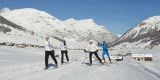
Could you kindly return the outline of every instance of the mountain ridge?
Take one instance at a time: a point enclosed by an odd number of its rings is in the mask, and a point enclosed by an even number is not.
[[[136,26],[132,28],[125,33],[118,39],[114,42],[113,41],[112,46],[114,46],[118,45],[122,43],[129,42],[127,43],[132,43],[140,41],[141,42],[137,44],[145,43],[144,44],[147,42],[150,42],[150,44],[145,46],[149,46],[153,47],[160,44],[160,37],[159,39],[160,35],[159,36],[160,32],[160,16],[154,16],[152,17],[151,17],[143,21]]]
[[[69,38],[73,38],[78,41],[87,41],[89,40],[88,36],[91,36],[87,34],[91,34],[93,38],[98,39],[98,41],[102,42],[104,40],[108,41],[106,42],[111,42],[117,39],[117,36],[112,33],[109,31],[103,26],[101,26],[97,25],[93,19],[77,20],[73,19],[73,18],[63,21],[62,21],[47,13],[46,12],[31,8],[22,8],[24,9],[19,9],[11,10],[6,12],[2,12],[1,15],[7,19],[26,28],[42,35],[48,34],[52,36],[56,36],[65,37],[69,39]]]

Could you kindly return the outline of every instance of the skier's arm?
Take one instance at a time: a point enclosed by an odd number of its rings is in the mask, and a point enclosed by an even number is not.
[[[109,48],[108,44],[106,44],[107,48]]]
[[[98,46],[101,47],[102,47],[102,43],[98,43]]]
[[[83,50],[86,54],[87,50],[87,47],[83,47]]]
[[[85,48],[86,52],[89,51],[90,48],[89,45]]]
[[[62,49],[62,45],[63,46],[61,42],[60,44],[60,49]]]
[[[98,51],[98,47],[95,43],[94,46],[96,50],[97,53]]]
[[[68,49],[67,43],[65,47],[67,48],[65,49]]]
[[[49,47],[54,49],[53,45],[52,44],[50,40],[48,43],[48,45],[51,46]]]

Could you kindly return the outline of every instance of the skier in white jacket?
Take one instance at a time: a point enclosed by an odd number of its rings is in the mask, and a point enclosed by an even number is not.
[[[69,59],[68,54],[66,41],[63,39],[60,44],[61,52],[61,64],[65,63],[64,62],[64,54],[65,54],[67,61],[67,63],[69,63]]]
[[[50,41],[48,36],[46,37],[45,38],[44,46],[45,50],[45,69],[48,69],[48,64],[49,54],[51,56],[55,63],[55,66],[56,68],[58,63],[55,57],[55,52],[51,43],[51,41]]]
[[[87,52],[89,52],[89,55],[90,65],[92,65],[92,55],[94,54],[97,58],[102,65],[102,62],[100,58],[100,56],[99,58],[97,51],[98,53],[98,46],[96,46],[96,44],[92,41],[90,40],[89,44],[86,49]]]

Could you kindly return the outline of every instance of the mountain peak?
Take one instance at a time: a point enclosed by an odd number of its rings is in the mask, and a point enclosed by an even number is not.
[[[160,16],[155,16],[151,17],[143,21],[145,23],[149,23],[154,24],[160,22]]]
[[[1,9],[0,12],[1,13],[5,12],[9,12],[11,10],[9,8],[5,7]]]
[[[15,9],[10,11],[8,14],[7,13],[5,13],[1,15],[10,15],[10,16],[12,15],[13,16],[15,15],[15,16],[21,16],[21,15],[25,17],[26,16],[28,15],[28,16],[31,16],[31,15],[42,16],[44,17],[47,16],[47,17],[54,17],[48,13],[44,11],[38,10],[38,9],[34,9],[34,8],[22,8],[22,9]],[[10,10],[6,8],[4,10]],[[15,14],[13,15],[13,14]]]
[[[89,22],[94,23],[96,22],[92,19],[86,19],[78,20],[74,18],[72,18],[65,20],[65,21],[69,22],[67,21],[72,22],[80,21],[83,22]]]

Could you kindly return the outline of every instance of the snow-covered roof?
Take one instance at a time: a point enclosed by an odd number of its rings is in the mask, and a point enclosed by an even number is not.
[[[132,57],[153,57],[153,55],[151,54],[132,54]]]

